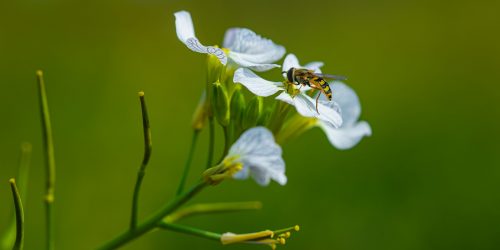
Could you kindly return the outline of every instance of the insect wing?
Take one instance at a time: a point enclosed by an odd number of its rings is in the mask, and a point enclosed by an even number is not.
[[[338,75],[325,74],[321,73],[315,73],[317,76],[327,79],[337,80],[342,81],[347,80],[347,77]]]

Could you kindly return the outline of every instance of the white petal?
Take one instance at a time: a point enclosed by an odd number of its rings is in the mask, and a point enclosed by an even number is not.
[[[293,99],[290,94],[286,93],[287,92],[283,92],[279,94],[275,99],[280,100],[289,104],[293,106],[295,106],[295,103]]]
[[[324,63],[322,62],[312,62],[310,63],[309,63],[305,65],[304,64],[304,68],[306,68],[310,70],[314,70],[315,73],[322,73],[321,69],[320,68],[324,66]]]
[[[255,179],[257,183],[264,186],[269,184],[270,180],[273,179],[282,185],[286,184],[285,168],[285,164],[281,156],[282,152],[281,148],[274,140],[273,134],[267,129],[263,127],[255,127],[244,132],[236,142],[230,148],[228,156],[239,156],[239,160],[243,163],[243,173],[241,174],[237,173],[233,178],[247,178],[249,174]]]
[[[319,117],[319,113],[316,110],[316,105],[315,100],[314,100],[310,97],[304,94],[299,94],[294,97],[293,98],[297,112],[303,116],[308,117]]]
[[[237,83],[241,83],[243,85],[253,93],[257,95],[266,97],[274,94],[282,89],[280,86],[283,84],[279,82],[272,82],[264,79],[260,77],[253,72],[248,69],[244,68],[240,68],[235,71],[234,75],[233,82]]]
[[[345,126],[353,125],[357,122],[360,116],[361,112],[361,107],[359,99],[357,95],[353,89],[349,87],[345,84],[341,82],[335,81],[331,86],[333,94],[332,100],[338,103],[342,111],[342,116]]]
[[[267,71],[271,69],[279,67],[280,66],[276,64],[260,63],[256,63],[251,60],[251,58],[248,58],[248,55],[243,54],[231,51],[229,51],[229,57],[232,61],[234,63],[242,67],[249,68],[255,71],[262,72]]]
[[[297,58],[294,54],[289,54],[285,57],[282,68],[283,71],[287,71],[291,68],[301,68],[301,67]]]
[[[319,100],[318,103],[318,109],[319,113],[318,118],[336,128],[338,128],[342,126],[343,122],[343,118],[341,108],[341,106],[334,101],[324,100]]]
[[[283,46],[277,45],[270,40],[262,37],[250,30],[245,28],[231,28],[226,32],[223,44],[224,47],[230,49],[230,58],[236,63],[244,67],[250,67],[255,70],[260,71],[267,70],[277,66],[272,63],[280,59],[285,53],[285,49]]]
[[[200,53],[212,54],[212,55],[216,56],[223,65],[227,65],[227,57],[226,55],[222,49],[211,46],[205,46],[201,44],[197,38],[188,38],[185,43],[187,47],[193,51]]]
[[[177,33],[178,39],[184,43],[190,38],[196,38],[195,34],[193,24],[190,13],[186,11],[179,11],[174,14],[175,16],[176,31]]]
[[[194,30],[193,24],[190,13],[186,11],[179,11],[174,14],[176,19],[176,30],[178,38],[191,50],[200,53],[211,54],[217,57],[223,65],[227,65],[227,56],[222,49],[211,46],[205,46],[196,38]]]
[[[303,66],[301,66],[297,57],[293,54],[288,54],[285,58],[283,63],[282,70],[283,71],[287,71],[291,68],[303,68],[307,69],[312,70],[316,73],[321,73],[321,69],[320,68],[325,64],[322,62],[312,62],[307,64]],[[286,79],[286,75],[284,75],[285,77]]]
[[[365,136],[371,136],[371,128],[369,124],[365,121],[361,121],[353,125],[339,128],[333,128],[333,127],[323,123],[320,126],[326,134],[331,144],[335,147],[342,150],[348,149],[353,147],[360,142],[361,139]]]

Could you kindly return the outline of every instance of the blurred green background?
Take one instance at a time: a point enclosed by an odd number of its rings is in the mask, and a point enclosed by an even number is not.
[[[276,184],[263,188],[251,181],[229,181],[200,194],[194,201],[264,201],[262,211],[199,217],[186,220],[186,224],[217,232],[248,232],[300,224],[302,229],[282,249],[500,249],[500,22],[498,1],[317,1],[174,1],[168,0],[96,1],[2,0],[0,6],[0,181],[0,230],[4,230],[13,207],[7,179],[16,175],[20,142],[32,141],[34,150],[28,195],[25,201],[26,223],[26,249],[41,249],[44,243],[44,211],[42,203],[44,170],[35,70],[44,69],[53,122],[57,167],[56,214],[56,245],[58,249],[92,249],[128,227],[132,189],[143,151],[138,90],[146,91],[153,131],[154,153],[142,188],[140,216],[144,217],[165,203],[174,194],[191,137],[191,116],[203,87],[205,76],[205,56],[188,51],[176,38],[173,12],[184,9],[192,13],[197,35],[204,44],[221,44],[224,31],[231,26],[247,27],[283,45],[303,62],[320,60],[326,63],[323,71],[349,76],[348,82],[359,94],[363,107],[362,118],[370,122],[375,134],[350,151],[339,151],[330,146],[321,130],[315,129],[283,147],[289,182],[284,188]],[[123,249],[221,249],[219,243],[166,231],[158,231],[133,242]],[[190,181],[194,181],[203,167],[208,134],[202,133]],[[267,249],[263,246],[234,245],[226,249]],[[269,74],[279,79],[277,70]]]

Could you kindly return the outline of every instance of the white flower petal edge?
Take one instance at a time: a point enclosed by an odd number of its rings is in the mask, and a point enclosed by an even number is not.
[[[227,157],[237,157],[237,160],[243,164],[243,169],[233,176],[236,179],[246,179],[250,176],[260,185],[265,186],[269,184],[271,180],[274,180],[281,185],[285,185],[287,181],[287,177],[285,175],[285,164],[282,158],[282,152],[281,148],[274,140],[272,133],[267,129],[263,127],[255,127],[243,133],[240,137],[231,147]]]
[[[358,144],[364,136],[370,136],[372,133],[370,125],[364,121],[358,122],[361,111],[361,107],[358,96],[356,95],[355,91],[343,83],[339,82],[335,82],[332,86],[333,95],[333,99],[337,101],[342,111],[343,124],[338,129],[325,122],[321,122],[317,125],[323,129],[332,145],[337,148],[343,150],[351,148]]]
[[[276,44],[269,39],[264,38],[249,29],[243,28],[229,28],[226,32],[224,37],[223,46],[224,47],[229,49],[229,58],[239,65],[257,71],[264,71],[280,66],[272,63],[282,58],[286,51],[284,47]]]
[[[331,144],[338,149],[343,150],[349,149],[353,147],[359,143],[364,136],[370,136],[372,132],[369,124],[365,121],[361,121],[353,125],[339,128],[334,128],[326,124],[320,124],[319,126],[322,128]]]
[[[268,81],[260,77],[253,72],[245,68],[239,68],[234,72],[233,82],[237,83],[241,83],[243,85],[249,90],[256,95],[266,97],[272,95],[284,88],[280,87],[283,84],[279,82],[274,82]]]
[[[293,54],[288,54],[285,58],[282,66],[282,70],[284,71],[288,71],[291,67],[298,68],[305,68],[310,70],[314,70],[315,73],[321,73],[321,69],[320,68],[325,65],[324,64],[323,62],[312,62],[307,64],[303,66],[301,66],[297,57]]]
[[[212,54],[218,58],[223,65],[227,65],[227,57],[223,50],[219,48],[211,46],[205,46],[196,38],[193,24],[191,16],[189,12],[185,11],[179,11],[174,14],[175,16],[176,31],[179,40],[184,43],[187,47],[193,51],[200,53]]]

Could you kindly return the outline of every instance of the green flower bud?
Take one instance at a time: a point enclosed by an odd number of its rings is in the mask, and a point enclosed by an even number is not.
[[[226,127],[229,123],[229,102],[227,94],[227,91],[223,88],[219,82],[215,82],[217,83],[212,84],[212,106],[213,112],[216,118],[220,125]]]
[[[246,105],[244,96],[241,90],[241,87],[236,87],[230,101],[230,119],[231,121],[236,127],[241,128],[242,126],[242,121],[245,113],[245,109]]]
[[[262,114],[263,104],[263,98],[259,96],[255,96],[255,97],[251,99],[245,111],[245,115],[243,119],[243,129],[245,130],[252,127],[256,126],[258,121]]]
[[[208,105],[206,96],[206,92],[204,91],[201,96],[199,102],[193,115],[192,124],[193,129],[197,131],[200,131],[205,125],[207,120],[208,114]]]

